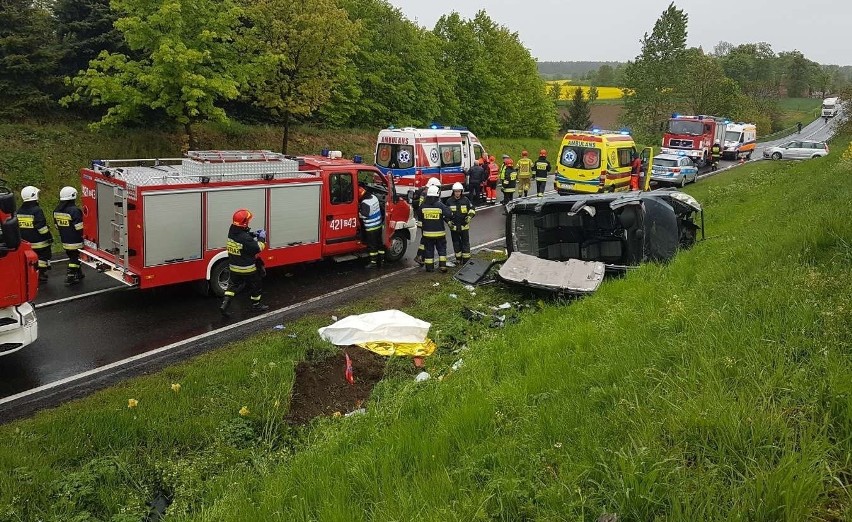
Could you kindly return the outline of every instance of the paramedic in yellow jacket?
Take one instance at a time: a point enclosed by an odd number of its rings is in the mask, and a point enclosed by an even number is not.
[[[528,156],[528,151],[523,150],[516,166],[517,174],[517,194],[520,195],[522,193],[524,197],[527,197],[530,189],[534,163]]]

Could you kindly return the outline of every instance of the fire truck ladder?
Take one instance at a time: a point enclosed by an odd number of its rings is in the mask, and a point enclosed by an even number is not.
[[[127,235],[127,229],[128,225],[127,216],[127,194],[125,188],[118,186],[113,186],[114,204],[114,213],[115,219],[111,220],[112,230],[112,242],[117,261],[125,271],[129,269],[129,255],[127,245],[128,240]]]

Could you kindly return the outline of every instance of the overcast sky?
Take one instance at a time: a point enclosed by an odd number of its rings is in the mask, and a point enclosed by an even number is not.
[[[656,20],[671,0],[388,0],[409,18],[431,29],[439,17],[454,10],[469,18],[482,8],[497,22],[518,32],[521,39],[539,61],[624,61],[635,58],[641,49],[640,40],[645,32],[651,32]],[[770,43],[776,52],[798,49],[808,58],[823,64],[852,65],[852,0],[677,0],[675,4],[689,15],[688,46],[702,46],[708,53],[722,39],[734,44],[764,41]]]

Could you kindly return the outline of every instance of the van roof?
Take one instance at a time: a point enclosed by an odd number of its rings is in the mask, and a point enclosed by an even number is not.
[[[585,141],[600,142],[611,142],[626,141],[633,142],[633,139],[631,135],[613,131],[606,130],[596,131],[588,131],[570,130],[563,136],[563,141],[578,138]]]

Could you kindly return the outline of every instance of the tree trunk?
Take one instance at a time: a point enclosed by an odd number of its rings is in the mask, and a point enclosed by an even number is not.
[[[289,111],[284,114],[284,129],[282,141],[282,154],[287,154],[288,145],[289,139],[290,117]]]
[[[195,146],[195,138],[192,129],[192,124],[188,122],[184,124],[184,129],[185,133],[184,142],[182,148],[182,153],[185,154],[189,150],[194,150]]]

